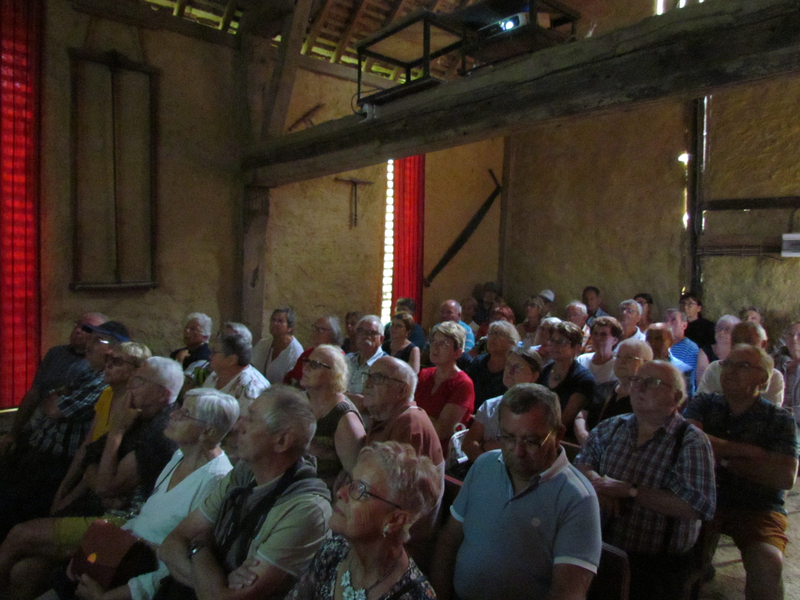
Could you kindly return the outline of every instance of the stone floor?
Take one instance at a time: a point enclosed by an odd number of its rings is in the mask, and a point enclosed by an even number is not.
[[[723,535],[713,561],[716,572],[714,579],[703,586],[700,596],[701,600],[740,600],[744,598],[744,582],[745,576],[740,554],[730,538]],[[784,571],[785,600],[800,600],[800,483],[799,481],[789,493],[787,499],[787,510],[789,514],[789,526],[788,535],[790,542],[785,556]]]

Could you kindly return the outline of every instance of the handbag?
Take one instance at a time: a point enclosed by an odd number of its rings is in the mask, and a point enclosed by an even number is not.
[[[98,519],[92,523],[82,539],[79,547],[72,559],[72,572],[78,576],[86,574],[98,583],[105,591],[125,584],[133,577],[157,570],[158,563],[154,550],[143,540],[135,536],[128,531],[104,520]]]

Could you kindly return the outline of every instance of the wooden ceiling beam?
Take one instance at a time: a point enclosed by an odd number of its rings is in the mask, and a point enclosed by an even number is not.
[[[367,0],[357,0],[356,8],[349,15],[344,31],[335,51],[330,60],[331,63],[338,63],[342,55],[346,50],[354,30],[356,24],[360,19],[367,4]]]
[[[176,0],[173,11],[173,16],[178,17],[183,17],[188,4],[190,0]]]
[[[228,0],[226,5],[220,22],[219,29],[226,32],[229,28],[236,11],[236,0]]]
[[[378,30],[382,29],[391,24],[403,8],[408,0],[395,0],[395,4],[392,10],[388,13],[384,22]],[[367,73],[369,73],[375,60],[371,57],[366,60],[362,70]]]
[[[334,5],[335,0],[323,0],[323,4],[318,12],[317,17],[312,24],[310,32],[306,38],[301,51],[303,55],[307,55],[314,46],[322,28],[323,24],[327,18],[330,7]]]
[[[274,66],[270,82],[264,100],[264,118],[262,122],[262,139],[279,136],[283,132],[296,74],[300,58],[302,45],[305,38],[312,4],[312,0],[297,0],[294,11],[285,21],[281,36],[281,42],[279,46],[278,59]]]
[[[692,5],[603,35],[551,48],[375,108],[364,115],[355,115],[323,123],[311,129],[281,137],[248,152],[241,163],[244,171],[258,170],[259,181],[274,186],[376,164],[390,158],[400,158],[508,134],[524,124],[667,97],[694,97],[710,93],[717,88],[800,70],[800,6],[796,0],[729,0]]]

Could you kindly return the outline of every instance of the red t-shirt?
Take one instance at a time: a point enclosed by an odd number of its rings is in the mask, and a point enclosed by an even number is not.
[[[455,375],[440,384],[436,392],[432,393],[436,368],[432,367],[420,370],[415,396],[416,404],[425,410],[431,418],[438,418],[445,405],[452,404],[468,409],[461,420],[464,425],[468,424],[474,410],[474,387],[471,379],[464,371],[460,371]]]

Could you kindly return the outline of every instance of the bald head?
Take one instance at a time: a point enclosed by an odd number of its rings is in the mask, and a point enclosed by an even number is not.
[[[735,325],[731,333],[731,342],[733,345],[740,344],[746,344],[762,348],[766,347],[768,339],[766,332],[760,324],[748,321],[744,321]]]
[[[674,338],[671,328],[665,323],[654,323],[647,328],[646,333],[646,340],[653,350],[654,358],[658,360],[669,360],[669,349],[673,346]]]
[[[403,412],[413,401],[417,381],[417,377],[409,365],[404,362],[392,357],[385,356],[376,361],[370,368],[370,376],[364,386],[364,406],[375,422],[384,422]]]
[[[461,305],[453,298],[442,303],[440,307],[440,322],[450,321],[457,322],[461,320]]]

